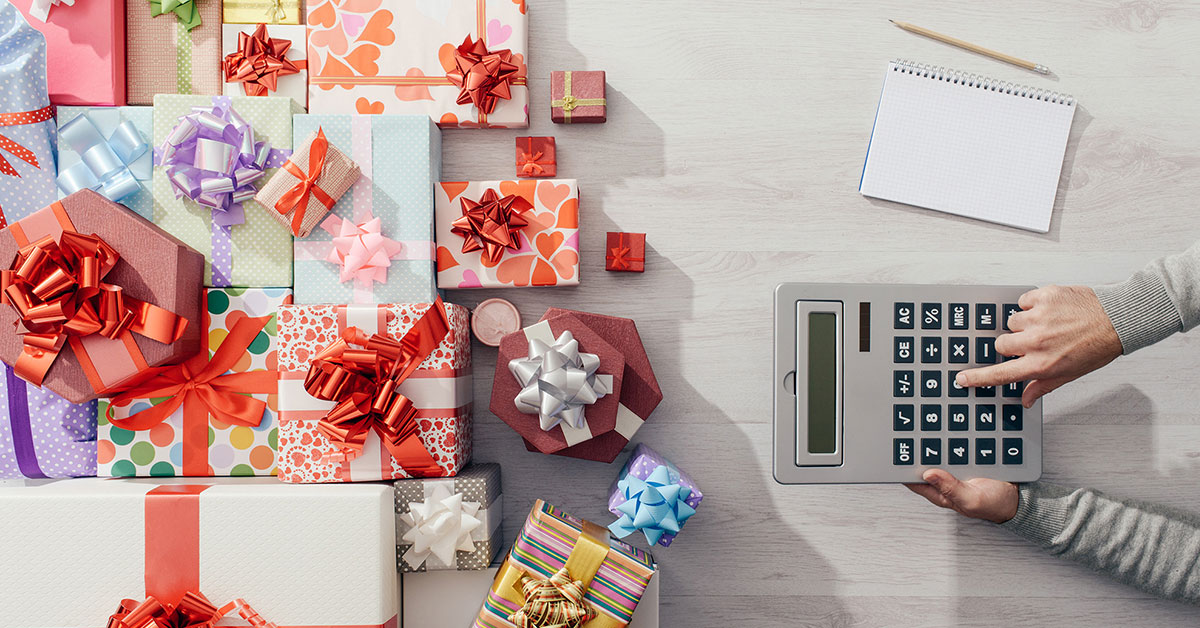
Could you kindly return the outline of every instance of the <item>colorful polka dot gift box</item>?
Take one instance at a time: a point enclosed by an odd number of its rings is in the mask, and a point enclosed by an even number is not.
[[[98,476],[229,476],[274,475],[278,437],[276,385],[278,362],[276,312],[280,306],[291,302],[291,288],[213,288],[205,292],[203,351],[181,365],[159,369],[156,374],[116,397],[100,401],[98,435]]]
[[[96,474],[96,402],[72,404],[48,390],[40,389],[19,378],[10,367],[0,365],[0,471],[0,478],[29,478],[33,479],[92,476]]]

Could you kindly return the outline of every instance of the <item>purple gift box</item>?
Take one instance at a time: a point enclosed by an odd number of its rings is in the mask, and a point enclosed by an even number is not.
[[[644,444],[638,444],[610,489],[608,510],[619,518],[608,529],[620,539],[640,530],[651,545],[669,546],[682,526],[693,514],[704,496],[692,479],[660,454]]]
[[[40,389],[21,380],[8,366],[0,365],[3,370],[0,380],[0,478],[53,478],[95,476],[97,464],[96,421],[96,401],[75,405],[46,389]]]

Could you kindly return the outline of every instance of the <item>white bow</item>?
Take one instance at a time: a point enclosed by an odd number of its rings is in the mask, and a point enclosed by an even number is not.
[[[29,10],[30,16],[44,22],[48,19],[49,13],[53,6],[57,6],[61,4],[69,6],[73,6],[76,0],[33,0]]]
[[[401,521],[410,527],[401,538],[413,546],[403,555],[403,560],[414,569],[418,569],[432,555],[446,566],[454,566],[455,551],[472,552],[476,549],[471,533],[483,524],[478,515],[481,505],[476,502],[464,502],[462,493],[451,493],[447,487],[439,485],[434,488],[432,495],[423,502],[409,502],[409,512],[400,515]]]
[[[592,404],[613,390],[612,375],[596,375],[600,362],[598,355],[581,352],[578,343],[568,329],[562,332],[551,347],[539,339],[529,340],[528,357],[510,360],[509,369],[523,388],[514,400],[517,408],[525,414],[539,413],[541,430],[549,430],[562,422],[578,430],[585,426],[584,406]]]

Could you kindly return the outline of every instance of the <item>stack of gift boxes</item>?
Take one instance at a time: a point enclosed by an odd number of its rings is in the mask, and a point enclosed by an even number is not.
[[[503,509],[500,465],[473,463],[472,336],[499,351],[489,409],[538,452],[613,463],[663,399],[650,360],[631,319],[555,308],[524,329],[515,305],[495,298],[468,312],[445,290],[578,285],[580,281],[580,193],[576,180],[558,178],[554,137],[517,137],[514,176],[508,180],[442,181],[442,128],[526,128],[529,120],[526,2],[503,0],[356,2],[277,0],[0,0],[0,321],[0,478],[65,479],[0,485],[0,531],[14,549],[0,585],[18,605],[1,605],[0,626],[205,626],[222,619],[259,626],[366,626],[429,625],[402,607],[396,580],[428,572],[498,570],[489,588],[476,591],[475,627],[625,627],[658,569],[651,554],[613,536],[668,546],[703,497],[690,477],[644,444],[635,446],[610,489],[608,528],[575,517],[543,501],[515,506],[528,514],[515,543],[500,538]],[[604,72],[552,72],[549,117],[558,124],[606,121]],[[644,272],[645,236],[610,232],[605,247],[608,271]]]

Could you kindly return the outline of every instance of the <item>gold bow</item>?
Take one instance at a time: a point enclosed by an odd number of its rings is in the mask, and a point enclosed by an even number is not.
[[[572,111],[578,107],[583,106],[601,106],[606,105],[606,98],[588,98],[584,99],[576,98],[572,93],[572,71],[564,71],[564,85],[563,98],[554,100],[550,103],[552,108],[558,107],[562,108],[564,115],[564,122],[571,123]]]
[[[565,566],[548,578],[533,578],[526,576],[521,577],[521,585],[525,600],[524,606],[507,618],[519,628],[578,628],[597,615],[584,600],[585,589],[582,582],[571,578]]]

